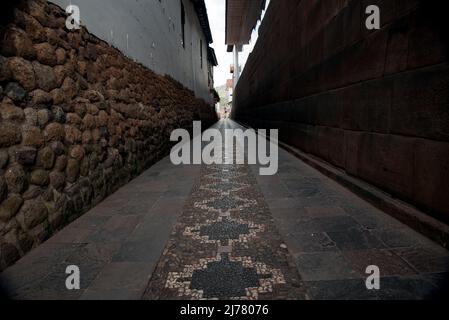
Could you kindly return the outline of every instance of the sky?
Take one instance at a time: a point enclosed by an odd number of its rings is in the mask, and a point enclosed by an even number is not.
[[[211,46],[215,51],[219,66],[214,68],[214,74],[215,88],[225,84],[227,79],[231,79],[233,77],[230,73],[230,65],[233,64],[233,54],[227,52],[227,47],[225,43],[225,16],[226,10],[225,6],[226,0],[205,0],[211,29],[214,42]],[[242,53],[240,53],[239,61],[243,71],[243,68],[251,51],[252,51],[257,40],[258,26],[253,32],[251,41],[249,45],[245,45]],[[267,8],[269,2],[267,0]],[[260,21],[258,25],[260,25]]]

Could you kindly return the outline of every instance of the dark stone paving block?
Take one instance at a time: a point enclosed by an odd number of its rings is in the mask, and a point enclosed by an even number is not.
[[[158,199],[158,200],[151,209],[150,214],[154,216],[157,215],[167,215],[172,213],[173,212],[178,213],[183,207],[187,198],[188,197],[184,197],[180,196],[182,197],[162,197]]]
[[[422,246],[413,248],[395,248],[391,250],[405,260],[410,264],[417,270],[422,273],[434,273],[449,272],[449,255],[447,251],[442,248],[435,245],[431,247],[427,246],[426,247]]]
[[[306,232],[317,233],[322,232],[324,231],[321,224],[315,219],[310,219],[309,220],[307,216],[306,217],[302,219],[297,219],[293,224],[292,222],[287,224],[287,228],[283,228],[283,230],[287,230],[290,233],[308,233]]]
[[[141,222],[129,237],[129,240],[132,241],[140,239],[145,240],[154,236],[165,237],[169,235],[173,228],[176,221],[182,210],[185,200],[183,199],[176,198],[176,200],[168,199],[161,199],[151,208],[150,212]]]
[[[320,196],[321,193],[319,189],[317,188],[306,188],[297,190],[288,189],[290,193],[291,193],[293,197],[304,198],[302,197],[307,197]]]
[[[360,226],[352,217],[346,216],[332,216],[328,217],[318,218],[310,220],[315,223],[321,231],[328,232],[349,231],[348,230],[360,228]],[[300,225],[301,228],[301,222]]]
[[[138,199],[132,201],[122,208],[116,213],[119,215],[139,215],[143,216],[147,215],[160,198],[162,197],[163,193],[159,192],[155,193],[143,192],[138,195]]]
[[[374,249],[380,249],[385,247],[380,240],[379,240],[369,232],[365,230],[355,229],[349,229],[345,231],[332,232],[328,232],[329,237],[336,243],[340,250],[351,250]]]
[[[324,206],[339,206],[338,202],[330,198],[325,194],[320,192],[316,193],[314,193],[310,195],[306,195],[302,196],[294,195],[295,199],[296,199],[301,202],[303,207]]]
[[[145,216],[151,209],[154,204],[157,200],[157,198],[156,198],[149,201],[141,201],[143,202],[137,201],[132,203],[121,210],[118,214],[121,215],[125,216],[129,215],[131,216],[136,215]]]
[[[309,281],[332,280],[341,279],[351,279],[360,277],[356,271],[352,269],[350,265],[339,252],[321,252],[319,253],[310,253],[295,255],[294,254],[297,266],[303,281]]]
[[[381,276],[417,275],[417,272],[410,267],[407,263],[398,256],[389,250],[369,249],[370,250],[347,251],[343,251],[343,254],[346,259],[357,272],[361,275],[366,275],[366,268],[371,265],[379,266]]]
[[[423,278],[417,277],[388,277],[380,279],[380,290],[376,290],[380,300],[427,300],[435,298],[438,294],[438,289],[429,281]]]
[[[371,231],[375,236],[384,242],[387,246],[392,248],[405,247],[414,247],[424,244],[422,243],[427,243],[432,242],[411,229],[405,228],[397,229],[390,229],[392,228],[384,229],[378,229]]]
[[[289,246],[290,250],[293,254],[306,253],[323,252],[330,251],[334,252],[338,251],[338,249],[333,241],[324,233],[295,233],[291,234],[286,237],[286,241]]]
[[[304,215],[302,219],[297,219],[295,224],[289,227],[290,232],[303,233],[335,232],[345,231],[351,230],[355,230],[360,227],[355,220],[348,216],[341,216],[321,218],[313,218],[308,215]]]
[[[278,209],[288,209],[303,208],[304,206],[300,199],[294,198],[274,198],[270,200],[268,204],[272,212],[277,210]]]
[[[190,184],[188,187],[181,188],[183,187],[172,188],[166,191],[162,196],[163,197],[171,198],[174,197],[186,197],[189,195],[191,188]]]
[[[104,200],[101,204],[101,206],[113,208],[121,208],[126,205],[130,201],[128,193],[122,190],[119,190],[120,194],[115,193],[110,196]]]
[[[175,179],[171,185],[168,190],[167,190],[163,193],[163,197],[187,197],[190,193],[194,182],[194,178],[187,178],[183,175],[180,175],[184,178],[181,181],[179,176]]]
[[[161,171],[158,171],[154,170],[154,165],[153,167],[148,170],[148,171],[143,173],[139,178],[141,178],[138,180],[145,180],[143,179],[153,178],[159,176],[160,172]]]
[[[157,262],[161,255],[165,244],[168,239],[159,237],[153,237],[153,241],[141,241],[128,242],[122,245],[119,251],[113,258],[113,262],[142,262],[153,263]]]
[[[379,295],[373,290],[369,290],[366,288],[365,279],[349,279],[347,280],[317,281],[311,282],[306,282],[305,284],[311,298],[317,300],[377,300]]]
[[[104,227],[104,226],[111,217],[113,215],[101,215],[91,214],[89,213],[82,216],[70,224],[68,227],[75,228],[94,230],[98,230]]]
[[[95,230],[86,228],[80,228],[69,226],[62,231],[58,233],[49,240],[48,239],[48,243],[75,244],[79,244],[86,243],[86,239],[96,232]]]
[[[283,165],[282,162],[279,166],[277,175],[276,176],[284,180],[285,179],[291,178],[293,176],[297,176],[301,175],[301,170],[293,166],[287,165]]]
[[[306,211],[302,208],[288,208],[284,209],[275,209],[272,211],[275,218],[276,219],[280,222],[284,221],[290,224],[293,224],[297,222],[305,220],[309,220],[309,216],[308,216]]]
[[[323,181],[321,179],[317,178],[313,178],[297,177],[299,178],[282,179],[283,182],[290,191],[295,192],[300,192],[303,190],[318,190],[322,189],[323,185]]]
[[[121,206],[118,207],[113,205],[105,205],[101,202],[100,204],[88,211],[87,213],[80,217],[80,218],[87,217],[91,218],[92,217],[100,217],[107,218],[119,213],[120,211]]]
[[[287,198],[292,197],[292,196],[286,187],[281,184],[261,184],[259,185],[266,199]]]
[[[81,298],[86,299],[100,297],[104,298],[109,296],[113,292],[115,298],[129,299],[133,295],[134,297],[138,291],[142,295],[149,281],[151,274],[154,269],[155,263],[144,263],[122,262],[114,262],[106,265]]]
[[[375,215],[379,213],[379,210],[373,207],[359,198],[355,199],[351,197],[352,198],[345,198],[337,200],[336,200],[341,208],[348,214],[352,216],[365,215],[363,214],[368,215],[373,214]]]
[[[115,215],[108,220],[98,231],[87,237],[86,242],[91,243],[91,242],[96,243],[121,242],[128,238],[143,217],[135,215],[127,215],[125,216]]]
[[[170,190],[172,183],[165,181],[151,180],[153,181],[147,181],[143,183],[140,183],[137,187],[143,191],[150,193],[164,193]]]
[[[313,207],[305,207],[305,209],[310,216],[316,218],[336,217],[341,216],[347,216],[347,213],[341,208],[337,206],[315,206]]]
[[[300,198],[304,198],[324,195],[327,198],[336,201],[332,197],[336,191],[329,187],[325,182],[320,179],[314,178],[302,178],[300,179],[286,179],[282,181],[286,186],[290,193],[295,197]]]
[[[171,232],[175,223],[177,218],[177,214],[161,215],[149,216],[144,219],[136,228],[130,235],[127,240],[130,242],[140,241],[144,242],[153,241],[158,238],[167,238]]]
[[[123,208],[128,206],[136,201],[144,201],[148,197],[156,197],[162,192],[152,191],[146,191],[141,185],[141,183],[137,183],[133,181],[115,193],[114,196],[120,198],[116,201],[111,201],[115,199],[112,199],[105,203],[99,204],[102,205],[111,207],[112,205],[117,204],[117,211]]]
[[[365,213],[353,216],[354,219],[365,228],[369,230],[378,229],[382,229],[388,226],[390,228],[402,228],[405,226],[397,220],[379,211],[376,213],[369,213],[365,214]]]
[[[133,290],[135,291],[117,289],[97,290],[88,288],[90,289],[85,290],[82,295],[79,299],[82,300],[109,301],[136,300],[140,300],[142,296],[142,290]]]

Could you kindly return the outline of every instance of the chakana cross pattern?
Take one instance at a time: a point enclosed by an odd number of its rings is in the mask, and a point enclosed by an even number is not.
[[[199,270],[195,270],[192,276],[191,283],[191,289],[202,291],[205,299],[212,298],[225,299],[245,297],[247,294],[246,289],[252,288],[256,288],[260,286],[260,279],[263,279],[271,277],[271,275],[259,275],[255,269],[256,268],[246,268],[239,262],[231,262],[227,254],[223,254],[221,261],[209,263],[206,269]]]
[[[230,240],[239,239],[240,235],[249,234],[250,229],[248,224],[242,224],[231,221],[225,219],[225,220],[212,223],[212,224],[204,226],[200,228],[200,236],[207,236],[211,240],[217,240],[223,244]]]
[[[226,192],[232,191],[232,189],[241,187],[243,186],[239,183],[227,180],[222,180],[215,182],[212,186],[208,186],[207,188],[213,190],[215,190],[222,193],[228,191]]]
[[[215,198],[205,203],[205,205],[213,209],[218,210],[226,210],[235,209],[245,204],[245,201],[238,199],[235,198],[228,195],[223,195],[223,196]]]

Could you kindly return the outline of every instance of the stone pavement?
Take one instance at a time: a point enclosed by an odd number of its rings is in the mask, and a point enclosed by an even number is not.
[[[12,298],[25,299],[291,299],[425,299],[441,297],[449,276],[449,252],[357,197],[347,190],[286,152],[280,149],[280,167],[277,176],[267,177],[259,175],[258,166],[235,165],[191,166],[173,166],[168,158],[160,162],[29,254],[1,275],[1,284],[7,288]],[[81,271],[81,291],[68,291],[65,287],[65,267],[73,264],[79,266]],[[381,273],[381,291],[368,291],[365,285],[367,265],[378,265]],[[239,126],[232,121],[222,121],[216,126],[222,129]]]
[[[209,165],[202,168],[199,180],[195,186],[156,270],[151,280],[144,298],[149,299],[237,299],[241,300],[270,299],[305,299],[306,295],[296,268],[286,246],[283,242],[253,175],[249,167],[245,165]],[[228,125],[221,123],[220,128],[224,129]],[[224,158],[231,155],[223,151]],[[232,157],[243,157],[234,153]]]

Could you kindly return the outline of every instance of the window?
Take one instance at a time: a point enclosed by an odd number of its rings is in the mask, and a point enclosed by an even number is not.
[[[200,41],[200,54],[201,66],[201,70],[203,67],[203,43],[201,38]]]
[[[182,0],[181,1],[181,23],[182,41],[182,45],[185,50],[185,48],[185,14],[185,9]]]

